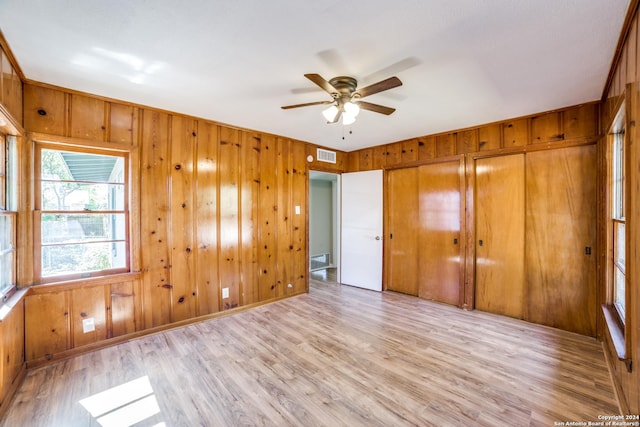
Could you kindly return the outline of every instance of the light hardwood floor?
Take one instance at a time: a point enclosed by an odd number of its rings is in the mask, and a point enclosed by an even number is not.
[[[599,415],[612,415],[619,412],[600,344],[593,339],[478,311],[470,312],[396,293],[379,293],[339,285],[312,281],[310,293],[225,317],[142,338],[30,371],[2,425],[7,426],[99,426],[98,417],[104,426],[110,418],[128,410],[136,426],[214,426],[237,425],[292,426],[553,426],[554,422],[597,421]],[[95,418],[88,411],[89,403],[110,404],[115,408],[94,409]],[[110,389],[116,398],[98,395]],[[129,425],[120,420],[113,425]]]

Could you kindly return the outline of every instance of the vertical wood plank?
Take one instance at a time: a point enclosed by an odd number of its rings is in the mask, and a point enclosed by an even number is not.
[[[595,152],[597,148],[593,145],[534,152],[526,154],[526,194],[527,198],[526,217],[526,242],[527,320],[595,337],[596,299],[595,277],[596,263],[595,233],[596,215],[595,191],[596,179],[592,172],[596,170]]]
[[[106,312],[105,295],[103,286],[96,286],[85,288],[76,288],[69,292],[71,298],[72,314],[73,346],[74,348],[101,341],[107,338]],[[95,330],[83,332],[83,320],[93,319],[94,326]]]
[[[304,143],[297,141],[292,141],[291,151],[292,155],[292,190],[291,188],[293,207],[291,225],[292,230],[293,258],[292,270],[293,288],[289,291],[297,293],[308,290],[308,282],[307,278],[309,253],[307,247],[308,238],[306,225],[307,221],[308,189],[307,168],[304,157]]]
[[[23,368],[25,358],[24,357],[24,302],[17,303],[0,323],[0,408],[6,411],[6,406],[9,402],[7,394],[13,386]]]
[[[167,114],[152,110],[142,110],[142,137],[140,155],[141,169],[140,173],[142,198],[140,202],[141,224],[141,257],[143,276],[143,295],[144,329],[169,323],[171,319],[171,287],[169,273],[171,266],[170,253],[168,245],[170,216],[169,215],[169,176],[170,158],[168,137],[169,133],[169,118]]]
[[[418,234],[415,227],[420,223],[419,212],[418,185],[418,168],[412,168],[395,169],[387,171],[387,215],[388,233],[385,247],[387,260],[386,289],[418,296],[419,264],[419,251]]]
[[[372,161],[371,165],[373,170],[383,169],[387,164],[387,146],[383,145],[384,146],[377,146],[372,148]]]
[[[66,136],[66,117],[65,94],[61,91],[28,84],[25,86],[24,109],[24,114],[25,128],[33,132],[40,132],[55,135]]]
[[[437,158],[451,156],[455,155],[456,142],[455,141],[456,136],[453,134],[443,134],[435,137],[436,142],[435,143],[435,157]]]
[[[262,302],[276,296],[276,274],[277,252],[276,240],[277,226],[276,218],[277,202],[276,173],[276,168],[271,166],[276,164],[277,145],[274,135],[262,135],[261,141],[260,164],[265,166],[260,168],[259,227],[258,231],[259,239],[259,250],[258,254],[259,264],[259,296]]]
[[[258,252],[258,230],[260,179],[260,142],[261,138],[259,134],[247,131],[243,131],[241,135],[241,147],[240,151],[241,161],[241,179],[240,186],[241,204],[240,208],[241,216],[240,220],[241,228],[241,274],[242,292],[240,301],[241,305],[254,303],[259,301],[259,288],[258,277],[259,273]],[[306,163],[306,150],[301,156]]]
[[[69,339],[68,332],[68,311],[65,292],[41,294],[28,296],[25,301],[25,338],[26,360],[31,361],[59,353],[69,348],[68,343]]]
[[[292,183],[291,144],[291,140],[277,136],[276,140],[277,146],[276,168],[278,172],[276,177],[277,197],[276,211],[277,225],[277,257],[276,296],[281,296],[286,295],[289,291],[288,285],[293,283],[292,260],[293,246],[291,229],[292,217]]]
[[[195,182],[194,171],[195,143],[197,135],[197,122],[192,119],[174,116],[172,120],[171,132],[170,163],[170,187],[171,191],[170,198],[171,220],[170,225],[171,259],[170,279],[171,287],[172,322],[195,317],[197,312],[197,303],[196,298],[197,292],[195,266],[195,254],[194,219],[195,215],[194,188]]]
[[[4,84],[4,79],[5,81],[4,75],[10,71],[11,67],[10,62],[3,49],[0,48],[0,102],[5,103]]]
[[[354,151],[347,153],[347,163],[346,172],[355,172],[360,171],[360,150],[356,151]]]
[[[98,141],[104,141],[106,128],[105,121],[105,102],[97,98],[75,94],[70,95],[70,117],[71,129],[70,136],[83,139]]]
[[[240,227],[239,210],[240,203],[239,196],[239,154],[240,138],[238,130],[226,127],[220,125],[219,130],[218,196],[219,204],[218,213],[219,239],[218,243],[219,251],[219,272],[221,291],[228,289],[229,294],[228,299],[221,295],[222,310],[238,307],[240,294],[240,238],[239,231]]]
[[[586,138],[597,134],[598,119],[597,118],[597,104],[587,104],[563,111],[563,119],[564,135],[565,139],[582,138]]]
[[[388,167],[400,164],[402,161],[402,143],[394,143],[386,145],[386,155],[387,153],[386,166]]]
[[[478,139],[479,137],[478,147],[479,151],[484,151],[495,150],[501,148],[502,144],[502,134],[501,125],[497,124],[483,126],[478,129]]]
[[[558,141],[564,139],[564,135],[561,130],[561,120],[562,116],[560,112],[555,112],[551,113],[548,113],[533,117],[530,119],[531,123],[531,144],[554,142],[552,141]]]
[[[502,132],[503,136],[502,140],[503,144],[503,148],[518,146],[523,146],[527,144],[529,139],[528,132],[528,119],[518,119],[510,121],[502,123]]]
[[[408,163],[414,162],[418,160],[419,150],[419,145],[418,140],[419,139],[415,138],[402,142],[402,150],[401,163],[405,164]]]
[[[426,137],[422,137],[418,138],[418,157],[420,161],[434,159],[436,156],[436,142],[435,137],[431,136]]]
[[[110,112],[109,141],[113,142],[126,143],[133,145],[136,145],[136,134],[135,130],[136,126],[137,109],[130,105],[111,102],[110,105]]]
[[[197,243],[196,278],[198,315],[204,315],[219,311],[220,299],[220,291],[218,265],[219,265],[217,244],[218,238],[217,221],[218,201],[217,196],[218,142],[218,125],[201,121],[198,126],[197,149],[197,178],[195,183],[196,213],[196,237]]]
[[[359,150],[359,167],[358,171],[364,171],[373,169],[373,149],[367,149]]]
[[[464,154],[478,151],[478,129],[469,129],[471,130],[460,131],[456,133],[456,154]]]
[[[461,229],[460,192],[460,160],[419,166],[417,175],[418,187],[419,212],[418,233],[419,242],[418,287],[418,295],[422,298],[459,306],[462,305],[461,269],[463,246]]]
[[[134,287],[132,281],[115,283],[110,285],[111,329],[111,335],[114,337],[126,335],[136,331],[136,312]]]
[[[476,260],[475,299],[476,308],[486,311],[518,318],[524,317],[524,294],[525,272],[524,268],[525,208],[525,188],[524,154],[477,159],[475,169],[475,193],[474,210],[476,214],[475,247]]]
[[[20,78],[3,50],[1,59],[2,67],[0,76],[2,81],[0,96],[3,104],[11,115],[18,123],[22,123],[23,115],[23,90]]]

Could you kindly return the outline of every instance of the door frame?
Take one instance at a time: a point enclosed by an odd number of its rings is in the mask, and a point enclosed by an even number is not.
[[[310,168],[308,171],[307,190],[309,195],[308,200],[308,210],[309,214],[307,218],[307,228],[308,232],[307,237],[307,274],[310,275],[311,239],[311,190],[310,192],[311,181],[314,179],[312,175],[317,175],[335,177],[335,181],[331,180],[336,185],[332,185],[332,196],[334,203],[332,211],[332,216],[333,222],[332,232],[334,239],[332,243],[332,248],[334,257],[333,262],[336,269],[336,279],[339,284],[341,280],[341,236],[341,174],[324,170]]]

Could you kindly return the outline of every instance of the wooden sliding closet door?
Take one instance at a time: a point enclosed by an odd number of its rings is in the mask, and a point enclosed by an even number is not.
[[[527,320],[590,336],[595,336],[596,306],[596,291],[595,287],[596,269],[596,145],[589,145],[529,153],[526,160],[527,204],[526,214],[527,228],[526,237],[527,245],[526,256],[527,276]]]
[[[476,225],[475,243],[476,260],[475,305],[477,309],[518,318],[524,318],[524,287],[525,277],[524,265],[525,233],[525,163],[523,154],[477,159],[475,165],[475,211]]]
[[[388,185],[387,189],[388,199],[388,229],[386,245],[387,251],[387,289],[418,296],[418,234],[417,230],[419,221],[418,196],[418,168],[407,168],[388,171]]]
[[[460,161],[424,165],[418,168],[419,210],[419,289],[418,295],[422,298],[455,305],[461,305],[461,250],[462,244],[460,236],[461,219],[460,210]]]

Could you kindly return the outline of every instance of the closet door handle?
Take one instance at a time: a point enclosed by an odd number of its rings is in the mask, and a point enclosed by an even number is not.
[[[483,241],[481,238],[479,241],[479,246],[483,246]]]
[[[456,245],[458,244],[458,239],[456,238],[453,239],[453,244]]]

